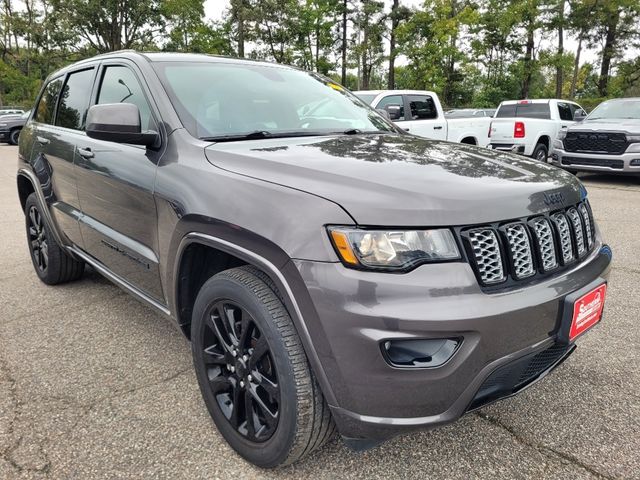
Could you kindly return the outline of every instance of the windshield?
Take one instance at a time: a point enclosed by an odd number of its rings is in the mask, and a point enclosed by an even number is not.
[[[357,96],[359,98],[363,101],[369,105],[371,105],[374,100],[377,96],[377,94],[368,94],[358,93]]]
[[[392,125],[352,94],[339,85],[317,74],[271,65],[212,62],[157,62],[154,66],[185,128],[195,137],[205,139],[227,138],[255,133],[283,136],[292,135],[317,135],[335,133],[397,132]],[[265,138],[255,135],[249,138]]]
[[[584,121],[615,119],[640,119],[640,99],[620,99],[622,100],[609,101],[603,102],[595,108]]]

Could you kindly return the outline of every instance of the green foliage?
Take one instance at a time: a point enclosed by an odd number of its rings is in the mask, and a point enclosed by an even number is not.
[[[640,47],[640,1],[634,0],[425,0],[418,8],[410,9],[403,0],[232,0],[223,18],[212,22],[204,19],[204,0],[7,0],[0,3],[0,104],[30,105],[47,75],[61,66],[101,52],[128,48],[244,56],[285,63],[329,75],[339,82],[343,65],[341,51],[346,50],[346,87],[353,89],[381,89],[392,83],[396,88],[435,90],[447,106],[492,107],[506,98],[554,98],[558,84],[565,96],[575,91],[575,97],[588,107],[605,96],[640,95],[640,59],[624,59],[630,46]],[[585,63],[583,49],[596,49],[597,61]],[[559,32],[568,40],[561,49],[556,40]],[[346,16],[346,36],[343,30],[343,12]],[[565,45],[580,45],[569,52]]]

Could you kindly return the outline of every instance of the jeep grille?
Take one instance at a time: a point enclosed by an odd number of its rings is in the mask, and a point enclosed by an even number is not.
[[[532,279],[555,272],[583,257],[594,247],[594,224],[592,214],[586,201],[563,210],[514,221],[483,226],[460,229],[460,233],[466,246],[475,271],[482,285],[488,287],[519,282]]]

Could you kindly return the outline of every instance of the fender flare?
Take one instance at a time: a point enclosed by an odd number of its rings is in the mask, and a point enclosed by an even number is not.
[[[174,262],[172,293],[174,299],[178,299],[179,278],[178,274],[184,252],[190,244],[196,243],[212,247],[239,258],[260,269],[266,273],[276,285],[282,295],[297,332],[301,340],[312,370],[328,403],[335,405],[336,399],[321,361],[316,350],[299,304],[294,293],[290,282],[282,272],[287,265],[293,265],[290,260],[280,267],[272,263],[269,259],[241,246],[216,236],[195,231],[191,231],[182,237],[178,247]],[[178,319],[177,304],[173,305],[177,321]]]

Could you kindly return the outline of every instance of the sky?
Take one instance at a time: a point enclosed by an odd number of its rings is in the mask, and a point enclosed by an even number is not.
[[[223,12],[229,7],[229,0],[205,0],[205,18],[212,20],[217,20],[222,18]],[[598,58],[596,51],[583,48],[581,55],[581,62],[595,62]],[[565,40],[565,50],[570,51],[575,51],[577,47],[577,40],[566,35]],[[556,37],[552,36],[541,40],[540,47],[544,48],[548,48],[557,43]],[[401,4],[408,7],[418,7],[422,4],[424,0],[401,0]],[[391,0],[384,0],[387,4],[387,9],[390,10]]]

